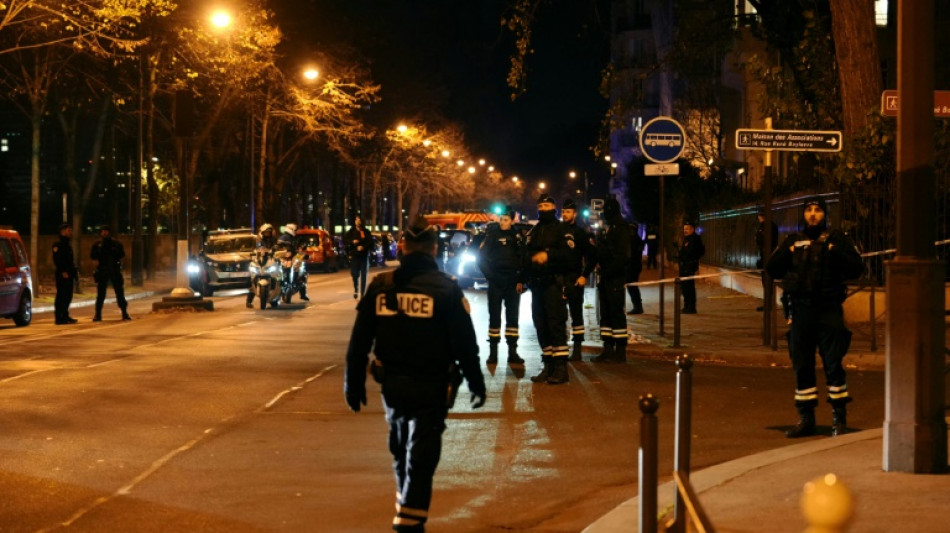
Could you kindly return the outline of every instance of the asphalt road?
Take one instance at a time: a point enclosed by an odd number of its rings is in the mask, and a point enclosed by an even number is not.
[[[311,303],[296,302],[266,311],[246,309],[239,291],[214,296],[215,312],[151,313],[151,300],[131,301],[132,322],[122,322],[114,305],[106,308],[105,322],[91,323],[91,307],[74,310],[80,324],[54,327],[51,314],[39,314],[28,328],[14,328],[9,320],[0,322],[0,531],[386,531],[392,518],[394,488],[378,386],[369,382],[369,405],[359,414],[350,413],[342,399],[342,376],[346,346],[355,312],[348,273],[311,276]],[[636,359],[625,365],[572,364],[570,385],[533,385],[527,378],[540,366],[527,297],[522,300],[522,355],[529,361],[524,373],[502,365],[485,369],[490,395],[483,409],[470,411],[464,389],[447,425],[428,531],[510,531],[575,532],[637,492],[638,397],[650,392],[660,399],[660,478],[671,477],[676,366],[670,360]],[[791,400],[792,376],[787,368],[719,366],[694,366],[692,465],[695,469],[791,443],[781,433],[795,418]],[[848,421],[855,428],[880,427],[884,416],[883,372],[851,372],[848,385],[856,399]],[[487,318],[485,292],[469,292],[477,331],[487,353]],[[819,423],[830,424],[830,415],[820,411]]]

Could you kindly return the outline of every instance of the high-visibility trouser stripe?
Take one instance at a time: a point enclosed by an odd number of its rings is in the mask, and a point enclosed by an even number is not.
[[[426,522],[428,514],[427,510],[416,509],[402,506],[397,503],[396,506],[396,515],[393,520],[393,525],[399,525],[412,526],[422,524]]]
[[[515,338],[515,339],[519,338],[519,329],[516,327],[505,328],[505,337],[508,338]]]
[[[623,338],[627,337],[627,332],[626,328],[622,328],[624,329],[614,329],[611,335],[615,338]]]
[[[847,384],[839,386],[828,386],[828,393],[829,399],[834,400],[850,397],[849,393],[847,389]]]
[[[585,327],[583,326],[575,326],[573,327],[572,328],[572,335],[583,335],[585,332]]]
[[[555,357],[565,357],[569,356],[569,348],[565,345],[555,347],[552,356]]]
[[[817,393],[817,387],[813,387],[808,389],[795,391],[795,401],[802,401],[815,400],[818,398]]]
[[[613,330],[612,328],[602,327],[600,330],[600,336],[603,338],[613,338]]]
[[[553,347],[549,346],[542,348],[542,356],[551,356],[553,353]]]
[[[500,338],[501,334],[501,332],[500,328],[490,328],[489,331],[489,337],[492,338]]]

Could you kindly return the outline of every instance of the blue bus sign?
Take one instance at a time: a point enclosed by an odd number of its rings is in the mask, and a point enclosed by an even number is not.
[[[641,151],[646,158],[655,163],[669,163],[678,159],[682,154],[685,147],[686,137],[683,127],[672,118],[663,116],[652,119],[641,128],[639,143]]]

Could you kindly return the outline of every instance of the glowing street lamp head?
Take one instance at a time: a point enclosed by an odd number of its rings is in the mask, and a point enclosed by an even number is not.
[[[519,181],[519,177],[517,176],[512,176],[512,181],[516,183]]]
[[[478,163],[480,166],[484,166],[486,164],[486,160],[484,159],[480,159],[479,158]]]
[[[467,169],[470,174],[474,174],[476,172],[476,168],[473,166],[469,166],[468,169]]]
[[[460,160],[457,160],[457,165],[461,167],[462,166],[464,166],[464,161],[462,159],[458,159]]]
[[[397,131],[400,133],[405,133],[408,129],[408,128],[405,124],[401,124],[397,126]]]
[[[605,161],[610,162],[611,160],[611,156],[609,155],[605,155],[604,158]]]
[[[494,166],[489,166],[488,169],[489,172],[494,172],[495,168]]]
[[[211,22],[214,27],[221,29],[226,28],[232,24],[232,18],[231,14],[227,11],[219,9],[213,12],[211,16]]]
[[[441,155],[446,158],[450,157],[451,154],[449,150],[445,149],[441,152]]]
[[[546,183],[544,182],[540,182],[538,187],[540,188],[538,189],[544,190],[546,187]]]
[[[319,72],[316,68],[309,67],[304,70],[303,74],[304,78],[309,81],[313,81],[319,77]]]
[[[422,142],[423,146],[428,147],[431,145],[432,141],[427,139]]]
[[[570,171],[569,173],[569,177],[573,179],[574,177],[575,179],[577,175],[575,171]]]

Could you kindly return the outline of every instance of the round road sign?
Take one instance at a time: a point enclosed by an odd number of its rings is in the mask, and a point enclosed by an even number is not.
[[[639,143],[642,152],[646,158],[655,163],[671,163],[681,156],[685,146],[686,138],[683,127],[672,118],[663,116],[652,119],[641,128]]]

